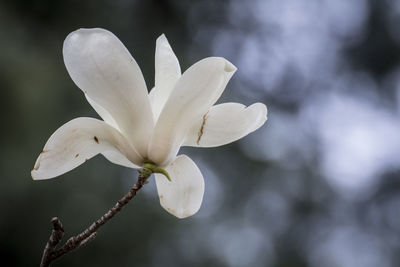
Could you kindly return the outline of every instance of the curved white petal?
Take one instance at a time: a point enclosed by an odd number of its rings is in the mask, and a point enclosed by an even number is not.
[[[113,127],[120,131],[121,131],[117,123],[109,113],[109,112],[99,105],[94,101],[86,94],[85,95],[86,99],[93,108],[104,121],[109,124]]]
[[[156,173],[155,176],[157,188],[161,206],[170,213],[179,218],[184,218],[195,214],[199,209],[202,202],[204,191],[204,180],[202,175],[196,164],[186,155],[179,155],[172,163],[165,168],[168,172],[172,181],[168,181],[164,175]]]
[[[187,134],[183,145],[187,146],[204,147],[210,147],[219,146],[233,142],[256,130],[264,124],[267,119],[267,107],[261,103],[256,103],[248,107],[238,103],[225,103],[214,106],[206,113],[202,117],[198,118],[196,123],[195,123]]]
[[[187,132],[196,120],[208,111],[211,106],[215,103],[222,93],[226,85],[237,68],[224,58],[211,57],[199,61],[188,69],[177,82],[161,113],[156,125],[154,131],[149,148],[149,159],[161,166],[167,165],[175,158],[180,146],[183,142]]]
[[[33,179],[37,180],[53,178],[69,171],[80,165],[92,157],[100,153],[111,151],[115,153],[120,153],[134,163],[138,165],[142,164],[143,160],[130,144],[128,140],[118,131],[103,121],[91,118],[77,118],[68,122],[59,128],[49,139],[45,145],[43,151],[39,156],[31,173]]]
[[[155,122],[156,122],[157,118],[154,114],[155,114],[154,109],[155,111],[155,87],[153,87],[149,93],[148,95],[151,106],[153,113],[153,117]]]
[[[101,153],[104,157],[112,163],[126,167],[138,169],[141,167],[131,162],[125,155],[120,152],[116,150],[109,150]]]
[[[156,41],[155,64],[155,86],[151,93],[151,101],[153,112],[154,120],[156,121],[161,111],[167,100],[177,81],[181,75],[181,71],[180,67],[179,62],[172,49],[167,39],[163,33]]]
[[[139,168],[139,166],[135,165],[122,154],[119,152],[109,150],[111,151],[102,152],[103,155],[106,159],[115,164],[131,168]],[[87,100],[94,109],[100,116],[104,121],[116,129],[120,131],[119,126],[108,112],[108,111],[93,101],[90,97],[85,94],[85,96]]]
[[[146,157],[148,142],[154,126],[153,118],[151,109],[147,94],[146,85],[141,71],[139,67],[128,51],[118,38],[110,32],[103,29],[80,29],[69,34],[64,42],[63,52],[65,65],[72,79],[79,88],[92,100],[108,112],[118,125],[122,132],[133,144],[142,156]]]

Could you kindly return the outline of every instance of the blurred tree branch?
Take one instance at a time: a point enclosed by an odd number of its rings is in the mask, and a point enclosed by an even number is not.
[[[64,229],[60,220],[56,217],[52,218],[53,229],[48,241],[43,252],[40,267],[46,267],[50,266],[50,263],[55,260],[68,253],[85,245],[96,237],[98,229],[116,215],[131,199],[135,197],[137,193],[147,182],[148,177],[151,175],[152,171],[139,170],[140,174],[137,181],[127,194],[122,197],[114,206],[101,217],[90,225],[89,227],[79,234],[70,238],[58,249],[56,248],[64,234]]]

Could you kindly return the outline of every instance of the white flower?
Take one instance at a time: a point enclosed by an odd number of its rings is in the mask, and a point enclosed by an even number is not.
[[[132,168],[140,168],[148,161],[168,171],[173,181],[166,180],[162,174],[155,174],[156,183],[161,205],[170,213],[180,218],[188,217],[196,213],[200,207],[204,191],[204,182],[201,172],[193,161],[186,155],[177,156],[180,146],[211,147],[223,145],[239,139],[261,127],[267,119],[267,108],[263,103],[257,103],[247,107],[237,103],[226,103],[213,106],[220,96],[236,68],[224,58],[210,57],[197,62],[182,74],[178,61],[165,36],[161,35],[156,42],[155,65],[155,87],[148,93],[141,70],[126,48],[115,35],[103,29],[81,29],[69,34],[64,42],[63,53],[65,65],[73,81],[84,93],[88,101],[104,121],[92,118],[81,117],[72,120],[63,125],[51,136],[37,160],[31,174],[34,180],[53,178],[70,171],[92,157],[100,153],[113,163]]]

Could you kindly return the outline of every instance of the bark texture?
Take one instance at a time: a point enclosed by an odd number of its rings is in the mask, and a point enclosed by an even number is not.
[[[50,266],[51,262],[72,251],[85,245],[96,238],[98,229],[116,215],[131,199],[135,197],[137,193],[147,182],[148,177],[151,175],[151,172],[142,170],[139,175],[138,180],[125,196],[123,196],[114,206],[82,232],[69,238],[61,247],[57,249],[57,246],[61,240],[64,234],[64,229],[60,220],[56,216],[51,220],[53,227],[52,232],[46,244],[42,257],[40,267],[46,267]]]

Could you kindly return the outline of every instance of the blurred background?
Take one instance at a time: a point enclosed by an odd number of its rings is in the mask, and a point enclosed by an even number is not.
[[[136,181],[137,171],[110,164],[101,155],[57,179],[32,181],[30,172],[47,139],[60,126],[71,119],[82,116],[97,116],[70,78],[63,64],[62,45],[66,35],[77,28],[102,27],[114,32],[128,48],[142,69],[149,89],[154,85],[154,58],[155,40],[162,33],[166,34],[184,70],[197,61],[208,56],[223,56],[239,67],[219,102],[266,103],[269,111],[267,123],[258,131],[235,143],[212,149],[183,149],[199,166],[205,178],[206,187],[203,205],[197,215],[184,220],[175,219],[160,207],[153,178],[125,210],[100,230],[98,237],[87,246],[56,261],[52,266],[235,266],[385,267],[400,266],[400,1],[347,0],[169,1],[91,0],[87,1],[67,0],[1,0],[0,5],[0,108],[3,124],[0,141],[0,266],[38,266],[44,246],[50,233],[50,218],[58,215],[64,223],[67,237],[84,229],[113,205]]]

